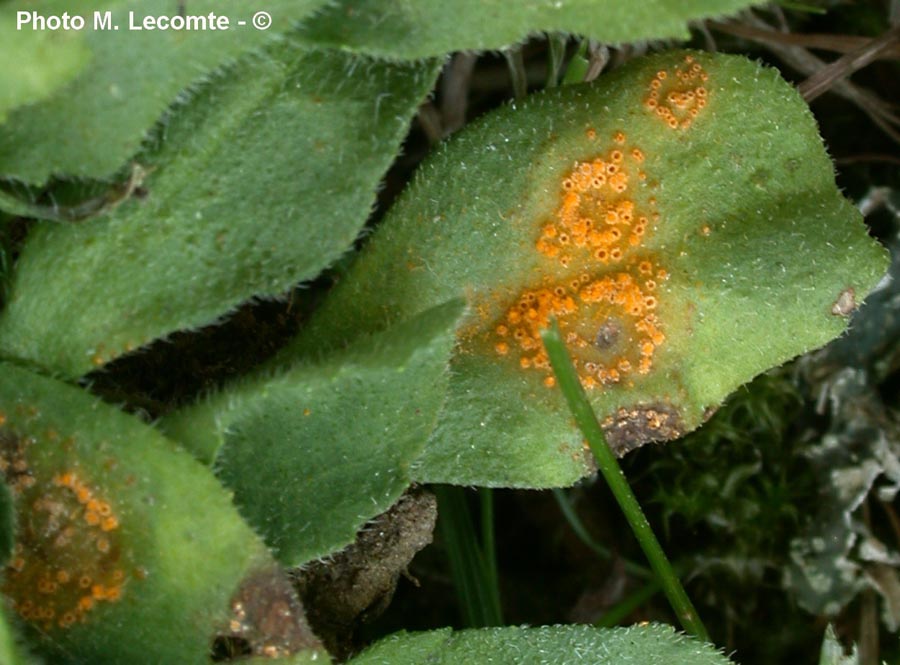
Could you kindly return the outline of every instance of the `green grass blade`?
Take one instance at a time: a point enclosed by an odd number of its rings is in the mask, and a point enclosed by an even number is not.
[[[561,489],[552,489],[553,494],[568,524],[583,543],[603,560],[610,560],[614,554],[609,550],[595,541],[579,517],[565,491]],[[632,575],[645,579],[653,576],[652,571],[641,565],[625,560],[624,565],[625,571]]]
[[[452,576],[459,600],[464,623],[469,627],[480,627],[501,626],[503,622],[497,588],[491,584],[492,577],[483,552],[477,541],[476,531],[470,515],[463,488],[444,486],[439,486],[434,489],[438,497],[439,513],[438,526],[446,547]]]
[[[546,85],[547,88],[556,87],[559,83],[560,74],[565,56],[567,40],[568,35],[557,33],[549,35],[548,40],[548,73]]]
[[[653,532],[617,461],[608,444],[566,350],[556,322],[552,320],[550,329],[542,332],[542,338],[560,388],[580,430],[587,440],[598,466],[626,517],[659,580],[668,599],[685,630],[706,641],[710,640],[706,630]]]
[[[494,597],[493,601],[497,608],[501,607],[499,588],[499,576],[497,563],[494,520],[494,501],[493,490],[489,488],[480,488],[478,492],[479,496],[481,512],[481,548],[483,553],[484,567],[489,579],[489,589]]]
[[[661,590],[661,584],[656,580],[655,580],[643,586],[616,604],[601,616],[593,625],[599,628],[616,626],[627,617],[635,610],[646,602]]]

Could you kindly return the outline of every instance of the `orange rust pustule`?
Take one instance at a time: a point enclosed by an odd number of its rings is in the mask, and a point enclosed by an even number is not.
[[[29,453],[34,446],[41,445],[35,438],[18,436],[0,428],[0,467],[10,486],[18,512],[16,539],[12,556],[5,573],[2,589],[12,600],[14,609],[26,620],[46,630],[68,627],[78,622],[86,621],[90,612],[102,603],[116,602],[122,597],[126,579],[127,557],[119,536],[119,519],[113,507],[96,488],[85,482],[77,469],[63,470],[49,478],[42,477],[29,463]]]
[[[535,247],[539,253],[566,268],[581,257],[589,257],[599,264],[615,264],[621,262],[630,249],[641,245],[655,215],[651,198],[647,205],[650,210],[643,210],[631,192],[635,178],[640,179],[640,166],[644,160],[644,153],[639,147],[626,147],[627,136],[621,131],[614,134],[613,141],[616,146],[607,153],[592,160],[576,162],[561,183],[561,202],[554,215],[543,226]]]
[[[611,135],[613,147],[595,159],[576,162],[560,183],[561,202],[551,218],[544,223],[534,249],[548,261],[556,264],[541,286],[522,291],[493,329],[492,345],[497,355],[511,358],[521,369],[544,372],[547,387],[555,385],[539,333],[556,317],[584,386],[588,389],[619,382],[631,374],[646,374],[651,370],[656,349],[666,340],[657,313],[657,283],[669,274],[646,255],[636,255],[659,215],[655,210],[656,200],[651,196],[642,203],[633,191],[635,175],[646,158],[640,148],[628,144],[626,133],[618,131]]]
[[[666,340],[656,313],[657,300],[650,287],[655,288],[655,280],[634,275],[629,272],[617,272],[593,278],[586,274],[571,284],[525,291],[506,314],[505,322],[498,324],[493,333],[504,338],[503,349],[496,349],[500,355],[507,355],[515,348],[520,368],[550,372],[549,360],[540,337],[540,331],[548,327],[551,316],[557,319],[563,337],[573,356],[573,360],[585,387],[590,388],[618,382],[633,373],[646,374],[651,370],[655,349]],[[653,265],[645,259],[640,265]],[[639,275],[639,271],[632,266],[631,270]],[[551,388],[554,382],[544,382]]]
[[[669,127],[673,129],[687,129],[706,106],[708,99],[708,91],[704,84],[708,81],[708,75],[692,56],[688,55],[684,59],[683,63],[667,70],[659,70],[648,85],[648,93],[644,101],[644,106]]]

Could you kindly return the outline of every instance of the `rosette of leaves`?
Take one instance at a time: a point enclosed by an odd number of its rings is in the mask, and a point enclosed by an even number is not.
[[[680,53],[639,60],[593,84],[543,93],[495,112],[448,142],[426,164],[302,333],[267,371],[163,420],[166,431],[216,467],[253,523],[276,548],[295,538],[299,524],[276,516],[257,496],[253,478],[241,477],[242,459],[265,463],[332,450],[336,465],[346,467],[350,448],[379,460],[385,410],[373,407],[370,397],[335,402],[339,411],[373,423],[358,444],[316,425],[314,403],[350,393],[329,365],[380,354],[364,351],[422,327],[447,298],[465,298],[470,307],[455,327],[455,349],[440,391],[418,391],[419,373],[410,374],[410,392],[440,411],[423,447],[405,447],[402,479],[463,484],[538,487],[567,485],[592,470],[581,441],[556,392],[536,335],[556,315],[612,443],[621,453],[648,440],[672,438],[698,426],[734,388],[769,367],[827,341],[845,329],[846,316],[883,273],[884,253],[867,235],[856,211],[838,193],[813,120],[800,98],[776,73],[740,58]],[[265,491],[292,496],[291,505],[331,500],[294,474],[266,475]],[[283,551],[294,565],[314,551],[292,546]],[[356,516],[356,527],[383,503],[380,499]],[[317,364],[333,380],[313,387]],[[375,463],[371,475],[398,478]],[[322,540],[318,555],[340,543]]]

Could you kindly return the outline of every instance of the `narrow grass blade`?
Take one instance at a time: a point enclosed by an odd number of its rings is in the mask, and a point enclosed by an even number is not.
[[[465,489],[457,487],[440,486],[435,488],[439,506],[439,518],[438,525],[446,547],[452,576],[459,600],[464,622],[467,627],[479,627],[502,626],[503,622],[496,583],[492,584],[492,576],[477,538],[465,498]]]
[[[707,632],[654,534],[615,457],[609,447],[566,350],[557,324],[554,318],[549,329],[542,332],[542,338],[559,386],[564,396],[578,427],[587,440],[599,468],[625,515],[661,584],[669,601],[686,631],[704,640],[709,641]]]

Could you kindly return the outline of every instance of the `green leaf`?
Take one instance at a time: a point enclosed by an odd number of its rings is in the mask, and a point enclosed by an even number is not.
[[[699,426],[730,392],[760,372],[830,340],[846,329],[845,315],[873,288],[886,267],[884,250],[867,236],[859,214],[836,190],[832,168],[809,111],[795,90],[772,71],[740,57],[674,52],[635,61],[592,84],[547,91],[483,117],[427,161],[351,269],[281,360],[387,326],[454,296],[468,297],[471,315],[460,325],[447,404],[415,474],[418,481],[497,486],[543,487],[568,484],[591,471],[581,440],[554,385],[539,334],[554,314],[611,444],[619,454],[647,441],[673,439]]]
[[[0,190],[0,214],[4,213],[16,216],[26,216],[35,210],[33,206],[17,198],[10,193]]]
[[[204,663],[216,631],[243,629],[268,611],[254,602],[253,609],[244,599],[266,593],[291,609],[298,624],[286,623],[302,637],[284,644],[284,635],[266,635],[274,644],[300,650],[320,647],[303,622],[301,605],[292,597],[289,585],[263,545],[237,513],[228,496],[210,471],[147,425],[96,400],[81,390],[3,363],[0,368],[0,456],[18,513],[16,544],[1,587],[43,651],[55,654],[54,663]]]
[[[105,178],[137,152],[146,133],[183,89],[246,51],[264,45],[322,4],[322,0],[276,0],[265,7],[272,17],[272,26],[265,32],[252,27],[251,18],[256,10],[240,0],[193,0],[185,9],[190,15],[205,16],[211,13],[230,18],[229,30],[155,31],[129,29],[129,12],[134,12],[134,23],[140,25],[145,17],[174,16],[178,7],[168,0],[61,0],[14,7],[36,11],[41,16],[68,14],[84,16],[86,26],[79,33],[91,55],[89,64],[66,87],[59,87],[39,103],[13,111],[0,132],[0,174],[38,185],[53,175]],[[20,32],[11,61],[28,62],[29,56],[40,52],[48,38],[44,32]],[[111,25],[118,25],[119,29],[95,30],[95,16],[103,17],[110,11]],[[58,34],[53,32],[52,41],[57,51],[63,47]],[[246,26],[237,25],[238,20],[248,21]]]
[[[301,652],[293,655],[274,659],[269,656],[260,656],[245,658],[241,658],[236,661],[240,665],[328,665],[329,661],[323,659],[323,654],[320,652]]]
[[[24,649],[20,643],[19,637],[15,627],[8,617],[7,611],[3,608],[0,612],[0,663],[7,665],[33,665],[38,662]]]
[[[204,460],[215,460],[216,473],[234,493],[239,509],[286,565],[295,566],[338,550],[353,541],[361,524],[390,507],[411,483],[411,465],[422,452],[447,388],[446,367],[454,340],[454,330],[461,313],[461,303],[456,301],[434,308],[393,329],[360,341],[349,349],[315,364],[301,364],[282,374],[252,379],[230,387],[201,404],[164,419],[161,427]]]
[[[162,147],[142,158],[147,175],[142,184],[147,196],[122,203],[108,215],[75,224],[41,223],[33,230],[14,269],[8,304],[0,319],[0,353],[29,360],[67,376],[76,376],[173,331],[207,324],[250,297],[278,295],[297,282],[314,277],[352,244],[370,211],[378,181],[394,157],[413,111],[432,85],[438,69],[436,63],[393,65],[333,52],[308,52],[285,40],[263,55],[246,58],[235,68],[202,89],[168,122]]]
[[[655,0],[639,3],[623,3],[616,0],[542,0],[527,2],[485,2],[481,0],[450,0],[443,2],[415,0],[370,0],[360,3],[349,0],[341,0],[330,4],[302,25],[300,35],[310,42],[388,58],[411,59],[431,57],[462,50],[496,50],[512,45],[538,32],[559,32],[583,35],[605,43],[618,43],[652,39],[689,38],[688,21],[733,13],[757,3],[750,0],[708,0],[686,3],[679,0]]]
[[[660,623],[623,628],[600,629],[579,625],[528,628],[512,627],[466,630],[456,632],[446,629],[420,633],[398,633],[384,639],[350,661],[351,665],[454,665],[458,663],[491,663],[497,665],[571,665],[589,662],[595,665],[725,665],[732,662],[711,646],[675,632],[672,627]]]
[[[90,59],[90,52],[86,47],[81,33],[73,31],[49,32],[34,32],[16,29],[16,16],[11,6],[5,4],[0,10],[0,62],[9,63],[0,70],[0,126],[6,120],[8,112],[16,107],[37,102],[47,97],[78,74]]]

